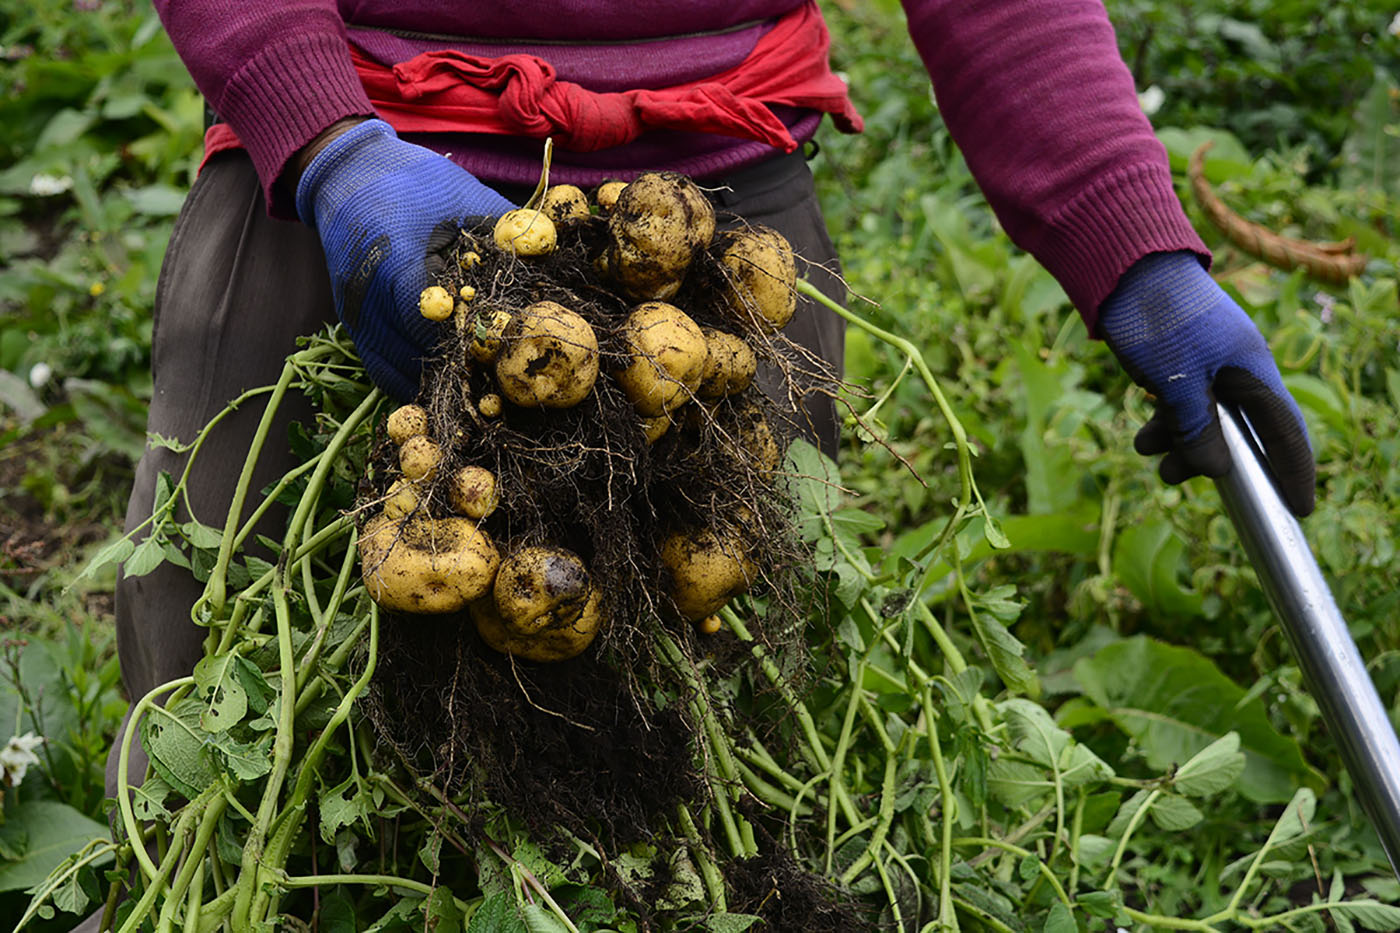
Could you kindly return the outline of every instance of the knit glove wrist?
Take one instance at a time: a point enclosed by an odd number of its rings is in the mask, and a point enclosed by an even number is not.
[[[429,283],[429,255],[451,242],[459,227],[472,225],[476,218],[498,216],[514,206],[442,155],[399,139],[388,123],[370,119],[335,138],[309,163],[296,188],[296,211],[303,222],[318,232],[326,257],[337,315],[349,332],[372,380],[394,398],[405,402],[417,395],[422,358],[431,352],[436,339],[435,325],[421,316],[418,307],[420,293]]]
[[[1305,516],[1314,509],[1315,463],[1300,409],[1284,385],[1265,340],[1247,314],[1216,284],[1192,253],[1152,253],[1131,266],[1100,310],[1099,327],[1105,341],[1134,381],[1156,397],[1156,412],[1135,438],[1135,449],[1143,455],[1165,454],[1158,469],[1163,480],[1173,485],[1195,476],[1220,477],[1229,471],[1230,458],[1215,411],[1215,400],[1237,405],[1249,419],[1276,474],[1283,497],[1295,515]]]

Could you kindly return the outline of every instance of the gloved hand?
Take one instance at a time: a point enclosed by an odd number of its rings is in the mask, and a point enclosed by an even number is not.
[[[1134,381],[1157,397],[1157,411],[1135,438],[1135,450],[1144,455],[1166,454],[1158,469],[1163,480],[1172,485],[1199,474],[1216,478],[1228,472],[1230,460],[1215,410],[1214,400],[1236,404],[1250,420],[1277,477],[1284,500],[1297,516],[1306,516],[1314,509],[1315,466],[1301,410],[1284,386],[1266,342],[1247,314],[1216,284],[1193,253],[1175,252],[1146,255],[1127,271],[1101,309],[1099,325],[1102,336]]]
[[[418,392],[422,357],[433,347],[437,325],[421,316],[418,309],[420,292],[430,283],[426,262],[431,248],[445,246],[469,218],[494,217],[513,208],[511,203],[443,156],[399,139],[388,123],[370,119],[334,138],[310,162],[296,186],[296,210],[302,221],[319,233],[326,256],[337,314],[346,326],[372,380],[397,400],[410,401]]]

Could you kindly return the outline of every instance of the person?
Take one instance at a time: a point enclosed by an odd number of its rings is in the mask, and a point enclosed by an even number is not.
[[[647,8],[626,0],[528,0],[502,4],[373,0],[155,0],[165,28],[217,118],[206,139],[206,160],[174,228],[156,294],[150,431],[187,440],[242,390],[274,382],[297,337],[342,320],[375,382],[400,400],[413,396],[431,330],[416,311],[427,239],[438,223],[498,213],[522,201],[538,176],[543,137],[557,140],[550,181],[588,186],[648,169],[680,170],[702,182],[724,210],[784,232],[822,290],[839,300],[845,295],[802,150],[826,114],[844,131],[859,130],[860,119],[828,63],[828,35],[814,0],[696,0]],[[1160,475],[1170,484],[1229,468],[1212,400],[1236,401],[1249,414],[1297,515],[1313,509],[1313,460],[1303,420],[1256,326],[1207,274],[1210,255],[1181,210],[1163,148],[1143,114],[1101,0],[903,0],[910,34],[927,68],[943,118],[1008,235],[1057,277],[1093,336],[1101,337],[1134,380],[1156,396],[1157,412],[1135,439],[1140,453],[1161,456]],[[119,582],[116,597],[119,655],[131,698],[192,669],[205,633],[188,620],[201,586],[178,568],[166,568]],[[219,525],[259,413],[249,405],[226,420],[207,443],[189,492],[197,518]],[[799,312],[790,335],[838,368],[842,362],[842,323],[810,303]],[[148,514],[157,475],[180,467],[179,454],[153,447],[139,463],[127,521],[131,528]],[[288,464],[265,453],[253,489],[281,476]],[[828,453],[837,447],[837,421],[830,411],[814,430]],[[146,765],[133,755],[136,780]]]

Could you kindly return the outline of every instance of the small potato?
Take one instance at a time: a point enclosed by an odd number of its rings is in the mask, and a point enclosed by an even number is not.
[[[421,499],[417,485],[411,481],[404,479],[399,479],[390,487],[383,505],[383,514],[392,519],[403,519],[412,514],[419,506]]]
[[[513,403],[525,407],[566,408],[579,404],[591,391],[598,375],[598,343],[592,327],[578,314],[552,301],[541,301],[529,306],[514,316],[504,335],[503,347],[496,361],[496,375],[502,394]]]
[[[702,328],[708,350],[700,384],[695,393],[700,399],[711,400],[741,392],[748,388],[755,378],[757,364],[755,352],[741,337],[712,328]]]
[[[642,303],[631,312],[621,331],[629,347],[631,360],[628,366],[614,375],[640,416],[652,418],[676,410],[689,400],[700,383],[707,352],[705,338],[699,326],[679,308],[661,301]]]
[[[778,331],[788,323],[796,309],[796,271],[794,254],[786,238],[776,231],[761,225],[727,233],[720,259],[727,281],[725,299],[728,311],[735,319],[769,333]]]
[[[694,257],[709,246],[715,232],[715,215],[713,207],[696,185],[686,177],[675,173],[648,172],[641,175],[623,189],[609,218],[610,243],[605,255],[607,273],[628,293],[640,299],[667,300],[677,292]]]
[[[413,481],[430,480],[434,478],[443,456],[441,449],[437,444],[425,435],[418,435],[409,438],[401,445],[399,455],[400,466],[405,478]]]
[[[419,307],[420,313],[423,317],[433,321],[443,321],[451,316],[454,305],[451,295],[441,286],[433,285],[423,290],[420,295]]]
[[[523,257],[531,257],[547,255],[554,250],[557,242],[557,233],[554,222],[545,214],[538,210],[516,209],[503,214],[496,223],[493,234],[496,245],[503,251]]]
[[[500,396],[494,393],[490,393],[482,396],[478,401],[477,406],[478,410],[483,417],[490,418],[496,418],[501,414],[503,406],[502,400]]]
[[[605,213],[610,213],[614,208],[621,192],[628,183],[620,181],[608,181],[599,186],[595,194],[595,200],[601,210]]]
[[[558,226],[563,224],[586,219],[590,216],[589,204],[586,196],[582,190],[576,186],[566,184],[548,188],[538,207]]]
[[[722,621],[718,615],[711,615],[699,620],[696,624],[696,628],[699,633],[705,635],[713,635],[718,633],[722,627]]]
[[[381,514],[367,522],[358,540],[363,579],[370,596],[383,608],[407,613],[436,614],[458,611],[491,590],[501,557],[489,537],[467,518],[397,520]]]
[[[391,441],[397,445],[401,445],[411,437],[428,434],[428,415],[425,409],[415,404],[408,404],[396,409],[388,416],[386,428]]]
[[[473,358],[482,363],[491,363],[495,361],[501,349],[503,335],[511,322],[512,316],[504,310],[496,310],[488,317],[478,317],[476,321],[476,331],[469,346],[469,351]]]
[[[680,615],[688,621],[698,621],[715,614],[734,597],[746,592],[757,575],[757,568],[747,553],[738,535],[706,528],[692,533],[672,533],[662,543],[660,554],[662,563],[669,573],[669,592]]]
[[[760,408],[746,400],[721,414],[719,421],[720,427],[726,432],[721,441],[722,448],[739,464],[753,470],[761,479],[770,480],[781,464],[783,452]]]
[[[479,466],[463,466],[453,473],[448,488],[449,503],[455,512],[476,520],[482,520],[491,514],[498,507],[499,501],[496,477],[491,471]]]

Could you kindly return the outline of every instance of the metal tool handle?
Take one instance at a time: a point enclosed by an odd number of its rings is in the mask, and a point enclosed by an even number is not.
[[[1369,816],[1395,873],[1400,877],[1400,742],[1329,588],[1311,552],[1299,524],[1280,497],[1248,421],[1230,406],[1216,405],[1233,466],[1229,475],[1215,481],[1226,511],[1240,537],[1266,595],[1288,635],[1309,690],[1319,706],[1327,728],[1339,748],[1363,808]]]

